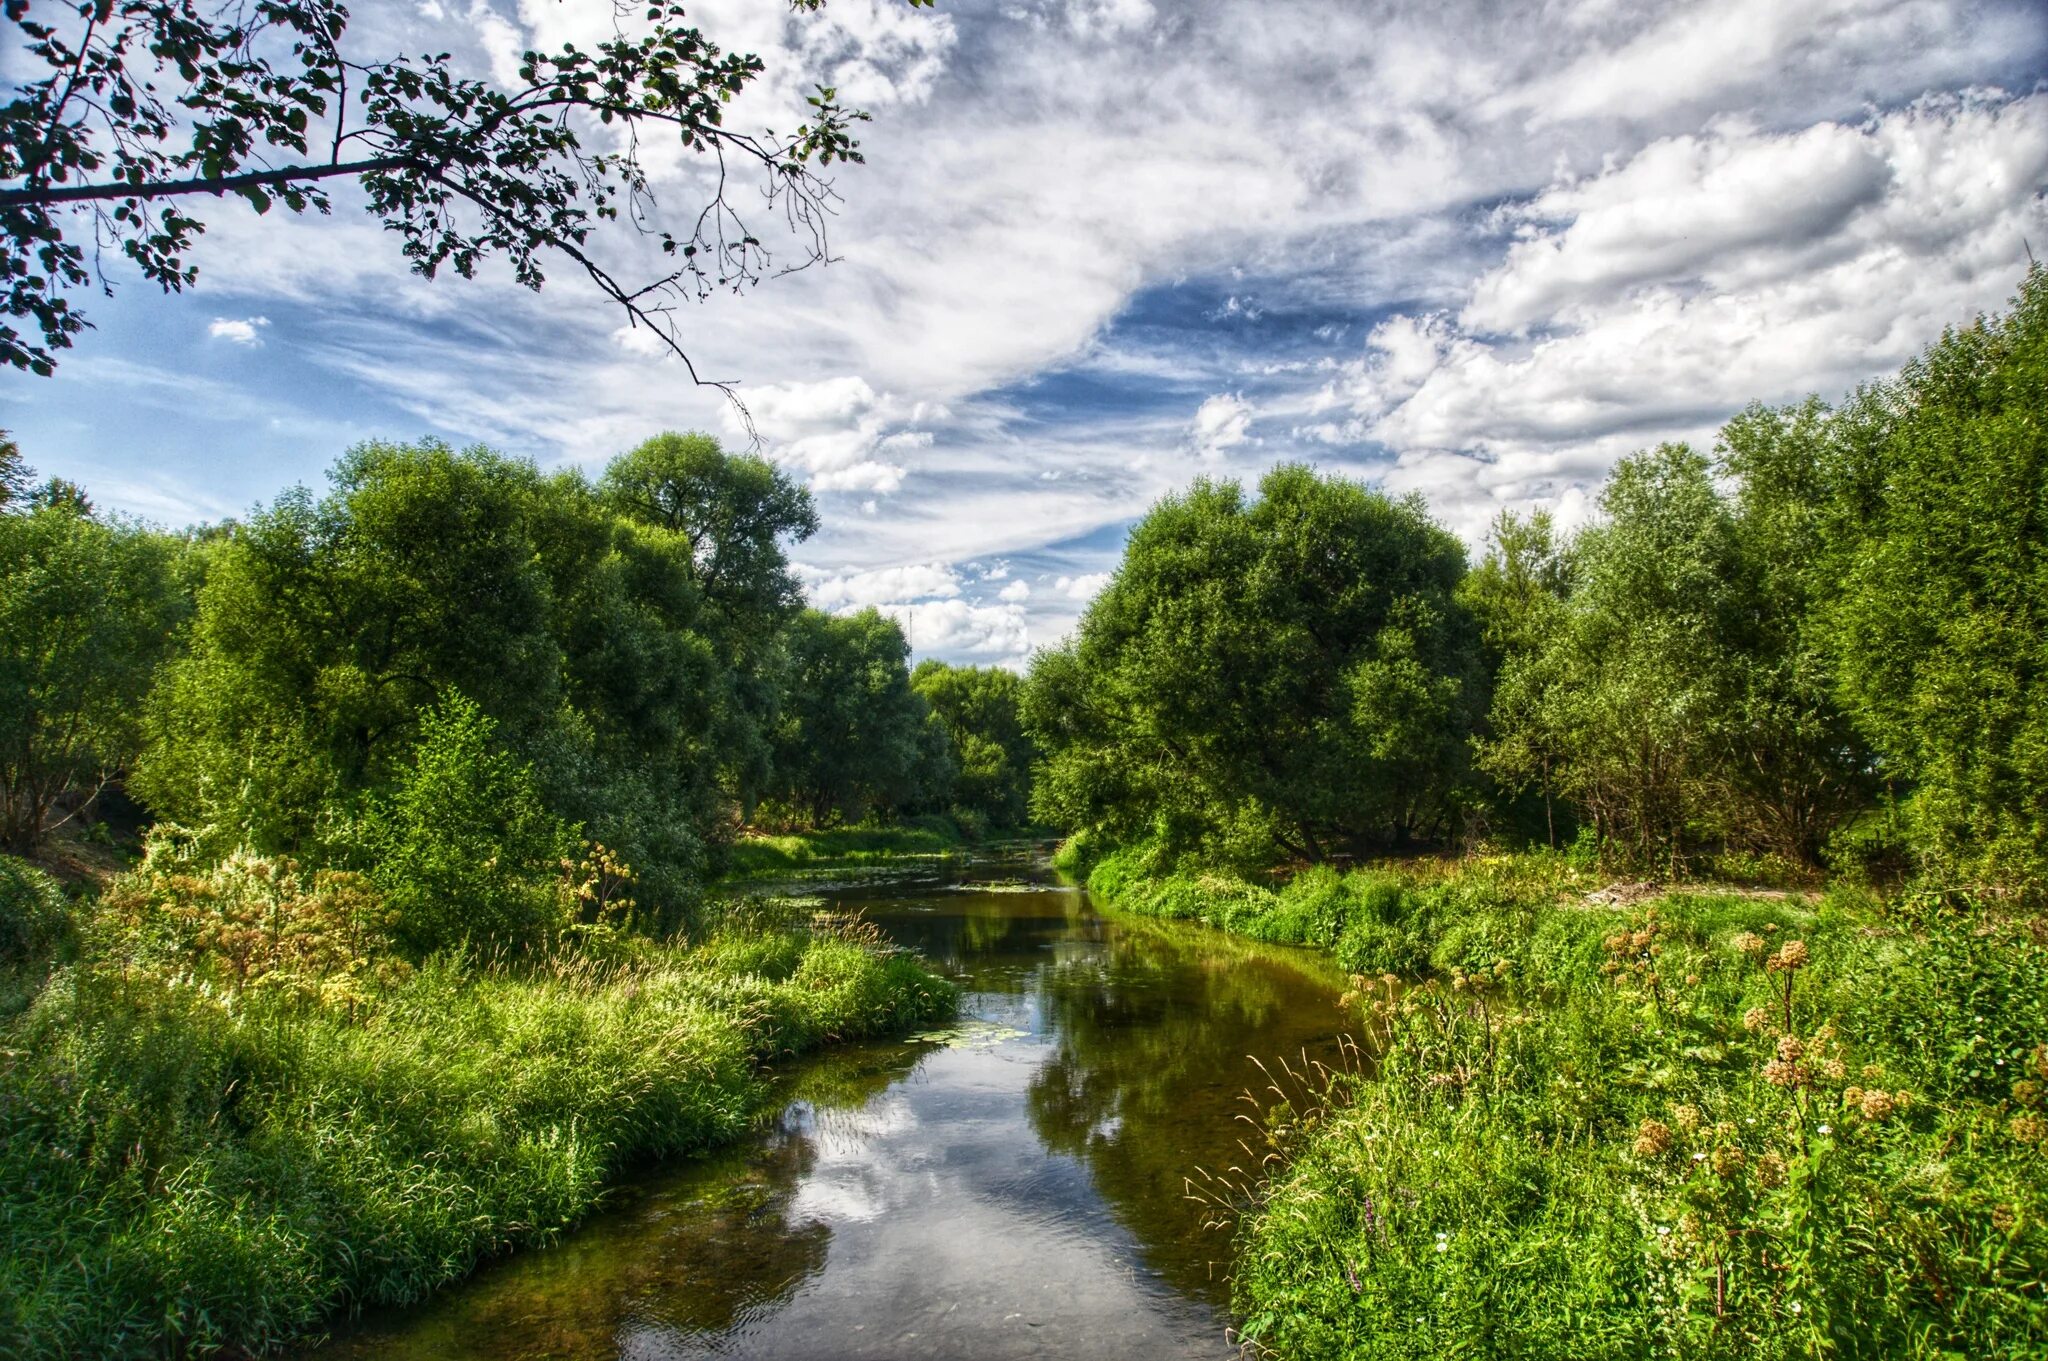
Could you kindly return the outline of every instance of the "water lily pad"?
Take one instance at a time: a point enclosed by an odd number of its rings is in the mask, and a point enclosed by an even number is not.
[[[949,1048],[985,1048],[1010,1040],[1025,1037],[1029,1032],[988,1022],[969,1020],[955,1026],[914,1033],[907,1038],[913,1042],[937,1044]]]

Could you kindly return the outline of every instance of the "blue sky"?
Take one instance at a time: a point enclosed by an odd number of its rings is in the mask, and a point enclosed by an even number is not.
[[[2048,25],[2033,2],[1901,0],[1469,3],[1408,0],[944,0],[932,11],[889,0],[834,0],[815,17],[763,0],[709,0],[691,12],[712,36],[769,64],[734,119],[788,127],[809,83],[824,80],[875,116],[862,135],[869,162],[842,173],[831,264],[689,310],[683,336],[703,370],[739,380],[767,454],[815,490],[826,528],[796,553],[815,600],[828,609],[881,605],[906,620],[921,654],[1013,664],[1069,630],[1147,505],[1197,476],[1246,477],[1294,459],[1426,496],[1438,517],[1476,546],[1499,509],[1545,506],[1578,523],[1616,457],[1667,438],[1702,441],[1746,402],[1839,394],[2012,293],[2030,242],[2048,247]],[[82,481],[101,503],[170,525],[237,514],[296,482],[314,483],[351,442],[432,435],[588,469],[661,428],[703,428],[744,443],[730,409],[650,351],[565,270],[536,296],[500,276],[427,282],[407,273],[391,240],[344,199],[331,219],[256,218],[239,204],[212,205],[197,289],[168,299],[132,280],[86,306],[95,325],[51,379],[0,375],[0,416],[38,469]],[[602,0],[362,0],[355,33],[373,48],[448,49],[477,70],[504,70],[521,48],[588,39],[611,22]],[[682,214],[703,190],[702,167],[676,156],[656,166],[662,203]],[[622,238],[608,258],[630,273],[640,245]]]

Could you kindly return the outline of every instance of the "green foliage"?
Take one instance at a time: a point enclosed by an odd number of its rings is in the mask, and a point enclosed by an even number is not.
[[[495,725],[475,704],[452,691],[422,716],[415,760],[368,809],[358,849],[388,903],[395,939],[414,957],[465,944],[533,945],[566,922],[554,874],[574,843],[569,829],[545,809],[532,770],[493,745]]]
[[[186,604],[173,570],[177,551],[171,540],[140,529],[102,522],[71,502],[33,503],[25,513],[0,515],[0,847],[24,854],[35,852],[47,830],[88,804],[108,779],[118,774],[140,743],[136,717],[158,667],[169,655]]]
[[[1591,894],[1557,856],[1529,856],[1352,872],[1311,868],[1276,890],[1221,876],[1151,875],[1141,851],[1102,858],[1090,886],[1123,908],[1202,919],[1224,928],[1330,948],[1348,961],[1371,1061],[1267,1115],[1267,1181],[1239,1183],[1236,1299],[1246,1337],[1282,1355],[1312,1359],[1507,1354],[1536,1357],[2032,1356],[2048,1317],[2048,938],[2037,921],[1986,917],[1935,895],[1894,902],[1844,891],[1821,901],[1711,893],[1626,902],[1627,895]],[[1402,958],[1426,983],[1366,976]]]
[[[844,618],[805,609],[783,634],[783,690],[773,745],[772,799],[781,811],[815,830],[922,805],[943,805],[954,775],[946,731],[911,685],[907,662],[909,647],[899,626],[871,607]]]
[[[1834,510],[1827,566],[1838,578],[1826,611],[1843,704],[1881,754],[1884,773],[1913,787],[1909,810],[1923,855],[1935,873],[2038,895],[2048,891],[2048,533],[2048,438],[2039,421],[2048,382],[2048,268],[2031,269],[2008,313],[1950,331],[1894,380],[1869,389],[1835,415],[1820,444],[1821,474]]]
[[[593,1209],[618,1172],[645,1158],[692,1153],[748,1129],[765,1093],[759,1062],[819,1044],[930,1023],[951,1012],[952,990],[840,920],[806,927],[798,910],[741,914],[694,947],[645,943],[612,964],[573,953],[478,970],[440,959],[421,969],[361,972],[352,991],[236,982],[226,954],[203,948],[176,971],[152,965],[150,922],[234,923],[252,902],[303,920],[309,896],[332,895],[277,863],[248,862],[192,886],[168,874],[136,888],[135,929],[102,934],[107,952],[59,974],[0,1040],[0,1350],[38,1356],[253,1353],[312,1338],[340,1310],[410,1304],[494,1253],[549,1239]]]
[[[159,813],[208,834],[210,844],[335,863],[359,860],[360,811],[412,770],[423,715],[444,691],[457,690],[495,724],[495,743],[531,768],[542,805],[634,866],[641,919],[657,928],[680,923],[696,898],[710,843],[723,835],[728,800],[746,807],[765,779],[777,639],[794,590],[777,536],[810,531],[806,497],[756,460],[727,458],[703,437],[665,436],[618,460],[600,493],[571,473],[552,477],[483,449],[365,444],[336,467],[326,498],[296,491],[202,546],[203,578],[189,655],[172,664],[148,705],[149,739],[135,782]],[[660,516],[632,501],[643,492]]]
[[[1017,828],[1027,823],[1030,805],[1031,769],[1038,753],[1023,725],[1021,710],[1023,682],[1016,673],[997,667],[957,667],[935,660],[922,661],[911,676],[912,689],[926,702],[948,734],[955,770],[952,783],[952,803],[997,828]]]
[[[728,876],[736,879],[759,878],[787,871],[846,866],[889,864],[907,859],[932,859],[961,853],[962,835],[942,819],[918,818],[913,825],[844,827],[780,835],[746,835],[724,848],[724,863]]]
[[[1467,738],[1484,699],[1477,628],[1455,592],[1465,567],[1462,548],[1412,501],[1395,502],[1354,483],[1287,466],[1267,475],[1250,502],[1236,483],[1202,483],[1157,505],[1132,532],[1122,567],[1085,613],[1075,640],[1035,659],[1024,702],[1025,723],[1047,755],[1033,798],[1043,820],[1128,841],[1151,836],[1225,860],[1261,862],[1278,850],[1316,860],[1342,849],[1395,845],[1443,835],[1452,826],[1451,794],[1465,774]]]
[[[15,857],[0,854],[0,969],[16,967],[46,958],[65,940],[73,928],[73,913],[60,885],[43,871]]]

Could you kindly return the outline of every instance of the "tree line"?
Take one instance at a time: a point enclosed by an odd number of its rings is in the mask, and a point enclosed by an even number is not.
[[[1265,867],[1283,859],[1317,862],[1468,840],[1570,846],[1624,864],[1667,873],[1712,859],[1875,874],[1917,873],[1934,883],[2033,896],[2048,890],[2048,385],[2048,271],[2031,269],[2008,312],[1950,330],[1897,374],[1832,405],[1752,406],[1726,425],[1711,453],[1669,443],[1622,460],[1603,487],[1596,522],[1566,534],[1544,513],[1499,516],[1476,567],[1422,504],[1295,465],[1268,473],[1252,496],[1236,482],[1203,481],[1159,504],[1133,529],[1122,564],[1066,643],[1035,658],[1022,703],[1045,757],[1033,794],[1037,815],[1104,846],[1154,845],[1161,855]]]
[[[727,453],[708,436],[663,434],[613,461],[598,478],[439,443],[359,445],[334,465],[324,495],[296,487],[242,520],[169,534],[98,512],[80,490],[58,480],[38,486],[13,444],[0,457],[0,840],[24,855],[116,787],[198,866],[246,852],[369,874],[401,920],[399,935],[421,953],[466,935],[522,938],[549,928],[564,875],[631,874],[633,924],[661,931],[683,922],[726,845],[749,823],[807,827],[925,814],[950,814],[973,831],[1022,821],[1032,755],[1018,724],[1016,675],[927,661],[912,674],[902,630],[873,609],[838,618],[807,607],[786,553],[818,528],[809,494],[761,458]]]

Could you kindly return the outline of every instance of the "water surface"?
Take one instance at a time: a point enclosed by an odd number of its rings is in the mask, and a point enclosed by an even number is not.
[[[962,1023],[926,1040],[844,1047],[792,1065],[777,1080],[777,1106],[750,1142],[641,1180],[559,1245],[497,1262],[420,1309],[369,1319],[320,1358],[731,1358],[1144,1356],[1226,1358],[1228,1237],[1186,1193],[1190,1173],[1248,1164],[1245,1092],[1267,1082],[1250,1058],[1334,1059],[1341,980],[1317,958],[1179,924],[1106,916],[1021,854],[894,884],[810,889],[865,913],[963,988]]]

